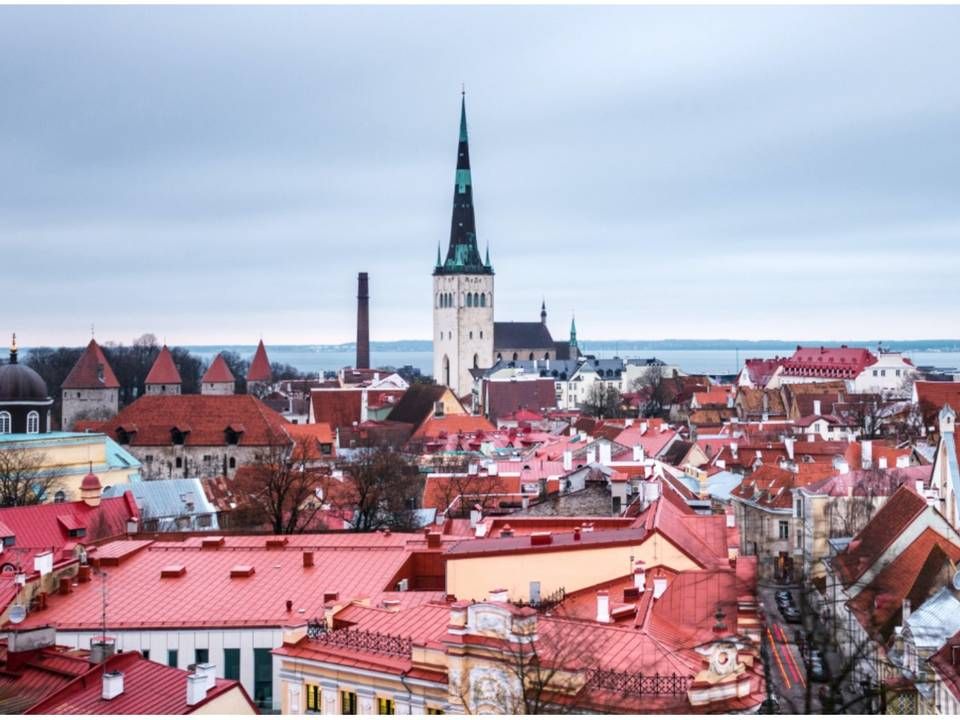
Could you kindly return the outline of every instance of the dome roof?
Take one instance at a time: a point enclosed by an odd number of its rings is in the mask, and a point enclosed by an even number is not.
[[[0,403],[7,401],[33,402],[44,403],[50,400],[45,382],[38,373],[29,367],[18,363],[15,345],[10,354],[10,363],[0,367]]]
[[[91,468],[90,472],[82,479],[80,490],[101,490],[101,484],[98,477],[93,472]]]

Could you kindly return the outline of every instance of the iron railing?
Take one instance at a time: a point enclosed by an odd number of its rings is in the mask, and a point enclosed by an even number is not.
[[[565,588],[561,587],[549,595],[543,596],[538,600],[534,601],[510,601],[515,605],[519,607],[530,607],[541,613],[547,612],[553,609],[559,605],[564,601],[566,595]]]
[[[412,653],[412,638],[391,635],[369,631],[342,628],[334,630],[318,632],[313,639],[323,644],[359,651],[402,657],[410,657]]]
[[[653,674],[647,675],[640,673],[602,669],[588,670],[586,685],[590,688],[609,690],[627,695],[676,695],[686,693],[690,678],[675,673],[668,675]]]

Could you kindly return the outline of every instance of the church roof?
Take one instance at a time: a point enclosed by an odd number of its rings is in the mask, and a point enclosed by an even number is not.
[[[161,349],[151,368],[145,380],[145,384],[171,384],[176,385],[182,382],[181,377],[168,347],[165,344]]]
[[[486,262],[481,258],[476,237],[476,229],[472,193],[472,186],[464,98],[461,105],[460,129],[454,191],[450,239],[446,259],[441,264],[439,253],[435,274],[493,274],[488,252]]]
[[[226,363],[221,354],[219,352],[201,379],[201,383],[222,383],[235,382],[235,378]]]
[[[540,349],[553,352],[555,349],[554,342],[546,325],[541,322],[494,322],[494,351],[506,349]]]
[[[104,388],[115,389],[121,387],[102,349],[95,340],[92,339],[62,384],[62,389],[99,389]]]
[[[246,380],[256,382],[270,382],[272,379],[272,372],[263,341],[261,339],[247,373]]]

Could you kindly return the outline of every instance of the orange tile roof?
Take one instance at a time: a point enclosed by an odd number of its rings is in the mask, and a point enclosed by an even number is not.
[[[442,432],[452,436],[459,433],[494,432],[496,429],[484,416],[470,415],[449,415],[441,417],[430,417],[423,422],[413,435],[413,439],[419,439],[440,437]]]
[[[246,379],[249,382],[265,382],[269,383],[272,379],[272,372],[263,341],[261,339],[258,345],[253,358],[247,372]]]
[[[220,353],[218,353],[204,374],[201,380],[202,383],[225,383],[234,382],[235,378]]]
[[[182,380],[179,372],[174,362],[172,354],[166,345],[163,345],[152,366],[148,374],[145,379],[145,384],[181,384]]]
[[[61,385],[62,389],[97,389],[101,388],[116,389],[121,387],[102,349],[95,340],[92,339]]]

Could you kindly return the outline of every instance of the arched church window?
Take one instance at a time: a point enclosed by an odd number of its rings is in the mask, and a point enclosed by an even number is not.
[[[502,353],[497,353],[496,359],[498,363],[502,361]]]
[[[514,352],[513,355],[513,361],[517,361],[518,359],[518,353]]]
[[[468,293],[467,292],[466,299],[466,306],[468,307],[472,307],[473,303],[473,298],[472,294]]]
[[[473,358],[473,365],[474,369],[479,368],[479,361],[478,354],[475,354]]]
[[[529,361],[533,361],[534,359],[534,354],[532,351],[529,355],[528,359]]]
[[[550,353],[548,352],[544,354],[544,360],[549,360],[550,358]]]
[[[480,295],[480,306],[485,308],[486,304],[486,293],[484,293]]]
[[[54,496],[54,503],[64,503],[66,499],[65,491],[59,489]]]
[[[11,415],[8,411],[0,412],[0,434],[7,434],[12,432],[12,422]]]
[[[450,383],[450,362],[448,357],[444,356],[442,365],[443,371],[443,384],[449,387]]]
[[[475,307],[479,307],[479,293],[474,293],[473,296],[473,303]]]
[[[473,340],[473,331],[469,331],[469,339]]]
[[[32,434],[39,433],[39,413],[36,411],[30,411],[27,416],[27,427],[26,432]]]

